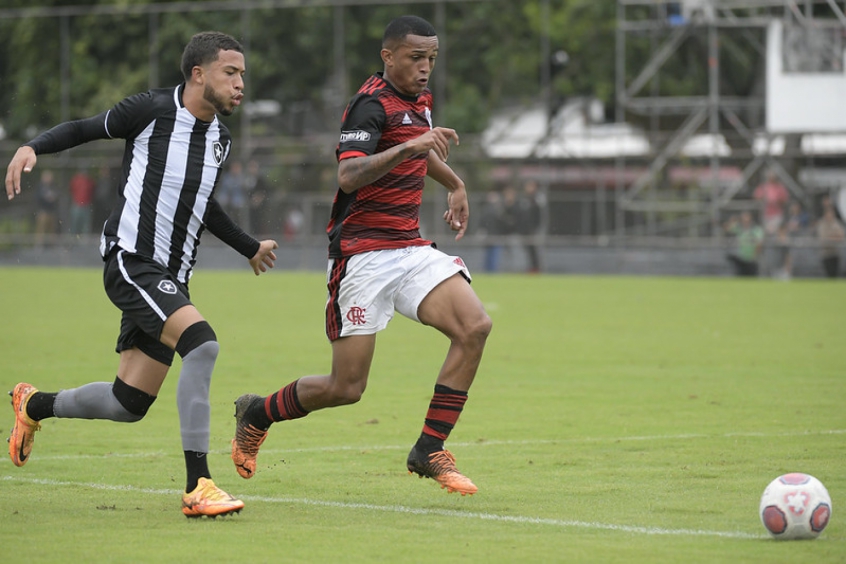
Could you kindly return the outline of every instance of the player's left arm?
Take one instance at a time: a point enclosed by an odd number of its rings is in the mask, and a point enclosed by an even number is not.
[[[273,268],[276,257],[274,250],[278,248],[278,244],[273,240],[258,241],[240,228],[225,212],[216,199],[210,198],[205,223],[212,234],[247,258],[255,274],[258,275],[269,268]]]
[[[444,219],[456,233],[455,241],[460,240],[466,231],[469,218],[469,205],[464,182],[455,172],[433,149],[429,152],[427,164],[427,175],[445,187],[448,191],[448,208],[444,214]]]

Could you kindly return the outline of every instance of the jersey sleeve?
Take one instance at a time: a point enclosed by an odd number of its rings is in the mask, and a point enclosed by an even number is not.
[[[171,102],[168,98],[160,98],[158,102],[151,91],[127,97],[111,109],[93,117],[61,123],[24,144],[33,148],[36,154],[47,154],[59,152],[94,140],[119,138],[126,139],[134,137],[145,128],[161,108],[158,104]]]
[[[155,117],[160,114],[163,109],[162,104],[173,105],[169,97],[161,96],[154,96],[152,91],[129,96],[118,103],[107,113],[105,123],[106,132],[109,138],[115,138],[128,139],[133,138],[140,134]]]
[[[349,103],[343,119],[340,138],[336,152],[336,156],[339,161],[349,158],[372,155],[375,151],[381,137],[381,133],[386,120],[386,114],[384,108],[378,99],[374,95],[358,93]]]
[[[108,138],[105,128],[106,112],[96,116],[62,123],[40,134],[24,145],[31,147],[37,155],[56,153],[94,140]]]
[[[205,223],[209,231],[225,243],[250,260],[258,251],[260,247],[260,242],[242,230],[224,211],[216,199],[212,198],[208,201],[208,206]]]

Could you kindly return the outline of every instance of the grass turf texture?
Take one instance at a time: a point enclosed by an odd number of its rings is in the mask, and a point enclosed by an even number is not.
[[[845,284],[825,280],[797,280],[787,284],[766,280],[476,275],[474,286],[494,319],[494,329],[467,407],[448,444],[463,471],[481,488],[476,496],[448,495],[433,482],[406,475],[404,460],[419,431],[448,342],[435,331],[397,317],[379,337],[368,389],[361,402],[274,426],[259,455],[257,476],[247,482],[237,477],[227,452],[234,425],[232,401],[243,392],[269,394],[298,376],[327,372],[331,353],[323,332],[324,281],[322,274],[279,272],[256,278],[249,272],[199,271],[192,284],[194,302],[216,330],[222,348],[212,385],[212,474],[218,486],[246,500],[243,513],[227,519],[188,521],[178,510],[184,475],[175,401],[178,360],[148,416],[137,424],[64,420],[45,420],[27,467],[15,468],[5,455],[0,465],[0,543],[29,562],[261,562],[265,561],[438,562],[846,562],[846,433]],[[112,351],[119,317],[102,290],[99,270],[6,268],[1,269],[0,389],[4,392],[22,379],[48,391],[114,377],[118,358]],[[794,470],[821,478],[833,498],[832,522],[817,541],[774,542],[767,537],[757,515],[759,496],[771,479]],[[7,437],[13,412],[0,410],[0,432]]]

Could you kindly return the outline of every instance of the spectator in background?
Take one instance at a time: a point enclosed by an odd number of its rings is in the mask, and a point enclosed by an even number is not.
[[[502,194],[501,234],[505,241],[506,266],[506,270],[514,271],[514,264],[515,248],[520,246],[520,237],[518,233],[520,210],[518,198],[518,192],[513,186],[509,185],[503,189]]]
[[[764,206],[764,228],[767,235],[775,235],[779,227],[785,219],[785,206],[789,200],[789,194],[786,188],[778,179],[775,173],[768,172],[764,183],[760,184],[754,191],[754,198]]]
[[[502,219],[503,213],[502,199],[499,192],[495,190],[489,190],[481,209],[480,232],[485,240],[485,252],[484,267],[485,271],[491,273],[499,271],[502,246],[501,238],[503,231]]]
[[[823,267],[826,276],[830,278],[834,278],[838,277],[840,268],[840,257],[842,250],[843,244],[846,239],[846,233],[843,226],[837,218],[833,205],[828,205],[824,207],[822,218],[818,222],[816,227]]]
[[[221,178],[219,189],[216,194],[219,202],[226,212],[236,223],[240,224],[244,223],[243,212],[246,198],[245,198],[243,165],[240,161],[234,160]]]
[[[292,205],[288,210],[285,217],[284,226],[284,236],[287,241],[291,241],[297,239],[302,231],[305,221],[305,217],[301,209],[296,205]]]
[[[265,216],[265,208],[267,204],[268,194],[266,181],[260,170],[258,160],[252,159],[248,163],[244,177],[243,188],[248,200],[248,229],[261,234],[269,233],[270,229]]]
[[[502,193],[502,226],[501,228],[502,234],[508,236],[518,233],[518,224],[520,213],[518,199],[518,194],[515,188],[509,185],[505,187]]]
[[[788,232],[791,237],[805,235],[807,234],[810,226],[810,221],[809,214],[803,208],[799,201],[792,200],[788,207],[788,213],[785,221]]]
[[[50,170],[45,170],[41,173],[39,183],[36,192],[36,197],[37,209],[35,219],[35,243],[38,248],[43,247],[46,236],[52,236],[56,234],[58,229],[58,217],[57,213],[58,203],[58,193],[55,186],[55,180],[54,173]]]
[[[733,265],[736,275],[747,277],[757,277],[759,268],[758,263],[763,247],[764,234],[762,228],[754,222],[752,214],[748,211],[743,211],[739,217],[735,216],[729,219],[725,226],[726,231],[736,237],[736,247],[734,252],[727,255],[728,260]]]
[[[792,276],[792,262],[791,237],[790,233],[789,222],[785,221],[779,227],[776,234],[775,247],[776,252],[774,277],[780,280],[789,281]]]
[[[775,237],[775,268],[774,275],[777,279],[788,280],[792,279],[793,255],[793,250],[792,246],[794,238],[807,234],[809,223],[808,215],[798,201],[792,200],[788,206],[788,212],[784,220],[778,228]]]
[[[519,213],[518,218],[518,231],[522,238],[528,261],[527,271],[531,273],[537,273],[541,271],[540,257],[537,238],[542,228],[542,209],[544,204],[543,197],[539,192],[537,182],[532,179],[523,184],[523,192],[518,202]]]
[[[96,186],[94,179],[84,169],[79,169],[70,180],[69,187],[71,198],[70,221],[70,233],[74,235],[80,235],[90,233],[93,210],[94,195]]]

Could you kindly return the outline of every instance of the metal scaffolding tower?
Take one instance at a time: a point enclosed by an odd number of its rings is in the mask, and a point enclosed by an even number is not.
[[[717,236],[721,212],[737,205],[736,197],[747,194],[759,172],[765,167],[776,174],[796,199],[808,203],[809,193],[797,179],[795,161],[803,156],[799,143],[801,136],[815,131],[793,131],[783,135],[768,129],[764,118],[767,100],[765,74],[760,74],[760,87],[743,96],[723,95],[721,65],[728,56],[767,64],[767,31],[776,20],[785,28],[812,31],[827,29],[835,39],[846,37],[846,16],[835,0],[687,0],[664,2],[653,0],[618,0],[616,55],[616,122],[637,120],[648,133],[652,150],[643,169],[631,185],[617,185],[617,235],[661,233],[663,217],[671,217],[674,228],[690,229]],[[707,91],[690,96],[662,95],[661,71],[693,40],[704,60],[699,61],[707,75]],[[684,147],[695,137],[704,142],[696,160],[707,171],[699,177],[700,194],[694,198],[680,198],[667,184],[666,171],[674,163],[692,160],[683,154]],[[634,165],[622,156],[616,160],[619,169]],[[723,174],[727,165],[740,172],[730,177]],[[647,50],[648,57],[636,57]],[[841,64],[844,51],[839,50]]]

